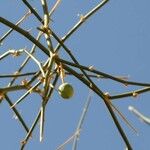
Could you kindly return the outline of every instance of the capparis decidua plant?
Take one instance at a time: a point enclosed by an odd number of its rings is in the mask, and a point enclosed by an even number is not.
[[[133,149],[126,135],[117,118],[116,113],[120,116],[125,123],[136,132],[136,130],[116,107],[112,102],[114,100],[123,98],[128,97],[136,97],[140,94],[150,91],[150,83],[136,82],[127,80],[124,76],[117,77],[85,65],[82,65],[77,59],[70,48],[64,43],[73,34],[93,15],[101,9],[110,1],[108,0],[102,0],[94,7],[85,14],[81,15],[79,20],[62,38],[58,36],[54,30],[51,26],[51,22],[54,21],[52,17],[61,2],[61,0],[57,0],[53,7],[49,9],[49,0],[41,0],[41,4],[43,12],[43,16],[32,6],[29,0],[21,0],[22,4],[30,10],[16,23],[12,22],[1,16],[0,17],[0,23],[10,28],[0,39],[1,47],[3,45],[9,36],[11,36],[12,32],[17,32],[25,38],[32,43],[32,47],[29,51],[25,44],[24,47],[19,49],[10,49],[6,51],[0,55],[0,61],[5,60],[8,56],[19,57],[25,54],[25,57],[18,70],[14,70],[15,74],[6,74],[0,75],[0,78],[10,78],[8,85],[0,87],[0,101],[2,102],[6,101],[7,102],[26,132],[26,136],[21,143],[20,149],[23,150],[26,145],[31,138],[33,132],[35,128],[39,122],[40,128],[40,141],[42,141],[44,136],[44,128],[46,120],[45,114],[45,110],[49,101],[50,101],[54,94],[59,93],[62,99],[71,99],[74,93],[78,92],[77,88],[68,81],[68,77],[72,76],[85,85],[92,91],[99,96],[104,103],[108,110],[114,123],[126,146],[128,150],[132,150]],[[41,98],[40,108],[31,126],[28,125],[21,114],[17,109],[17,105],[21,104],[27,97],[34,93],[38,94]],[[126,86],[130,85],[144,87],[137,90],[127,92],[115,95],[111,95],[107,92],[108,93],[104,92],[98,84],[94,82],[93,78],[109,79]],[[80,136],[80,132],[91,98],[90,94],[86,102],[77,128],[74,134],[70,138],[56,149],[61,149],[68,143],[73,140],[73,144],[72,149],[75,150],[77,149],[77,140]],[[38,36],[36,37],[31,34],[32,30],[27,30],[20,26],[29,19],[31,16],[34,16],[40,25],[36,27],[33,27]],[[37,65],[38,70],[31,72],[30,71],[23,73],[24,68],[27,66],[29,61]],[[11,97],[11,93],[15,92],[19,93],[21,90],[25,91],[14,103]],[[35,55],[36,50],[40,51],[40,52],[46,56],[44,61],[40,59],[40,55]],[[61,55],[60,54],[60,49],[63,49],[61,53],[67,53],[69,60]],[[46,41],[45,43],[40,41],[44,40]],[[57,43],[56,47],[55,45],[56,41]],[[58,83],[60,79],[61,83]]]

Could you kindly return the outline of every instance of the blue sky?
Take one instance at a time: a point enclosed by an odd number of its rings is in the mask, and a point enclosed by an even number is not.
[[[150,50],[150,36],[149,32],[150,22],[149,17],[150,11],[149,7],[150,1],[146,0],[141,1],[129,0],[124,1],[116,0],[111,0],[105,6],[81,26],[79,30],[66,41],[66,44],[72,51],[81,64],[88,66],[92,65],[97,69],[103,72],[118,76],[129,76],[129,80],[144,82],[150,83],[149,57],[150,55],[149,48]],[[41,144],[39,141],[39,128],[38,125],[33,133],[33,138],[30,140],[25,149],[30,150],[34,149],[41,150],[39,149],[51,150],[55,149],[74,133],[85,102],[88,95],[88,88],[75,78],[71,77],[67,77],[65,80],[74,86],[75,94],[73,98],[69,101],[63,101],[56,91],[48,105],[46,111],[45,133],[44,140]],[[80,139],[78,142],[78,150],[90,149],[117,150],[123,150],[125,146],[103,102],[98,96],[94,94],[82,129]],[[128,111],[128,107],[130,104],[147,116],[150,116],[149,106],[150,104],[150,97],[149,92],[141,95],[136,99],[131,97],[117,100],[113,102],[139,132],[139,137],[127,127],[123,121],[119,119],[121,124],[127,135],[131,144],[135,150],[150,149],[149,137],[150,127],[147,125],[142,123],[132,114]],[[61,37],[79,20],[78,14],[84,14],[99,3],[95,0],[91,1],[87,0],[83,1],[76,0],[64,0],[60,5],[52,17],[53,21],[51,25],[54,31]],[[15,149],[19,149],[21,140],[25,137],[26,133],[18,121],[13,118],[13,112],[5,101],[0,105],[0,147],[6,150]],[[4,17],[9,20],[15,23],[20,18],[28,11],[21,1],[13,0],[1,0],[0,11],[0,16]],[[40,106],[40,97],[35,94],[33,94],[16,107],[24,117],[28,125],[31,126]],[[126,87],[118,83],[108,80],[100,80],[94,79],[95,82],[103,91],[108,92],[112,95],[138,89],[139,87],[130,86]],[[26,46],[31,49],[31,43],[23,37],[18,35],[16,32],[13,32],[0,48],[0,54],[12,48],[17,49],[23,48]],[[19,65],[26,56],[25,54],[18,58],[9,57],[7,59],[0,62],[0,74],[9,73],[13,73],[19,66]],[[40,25],[36,19],[32,16],[20,26],[25,29],[32,29],[31,34],[35,35],[36,26]],[[40,1],[32,0],[31,3],[39,12],[42,17],[42,9],[40,5]],[[35,63],[31,63],[25,68],[24,72],[31,71],[38,69]],[[10,97],[14,103],[17,98],[25,92],[20,93],[11,93]],[[2,36],[9,28],[1,24],[0,25],[0,36]],[[42,61],[44,61],[46,55],[42,55],[39,51],[35,55]],[[6,86],[7,84],[6,80],[0,78],[0,87]],[[66,146],[66,150],[71,150],[72,142]],[[62,58],[66,59],[68,58],[61,49]],[[49,1],[50,7],[54,4]]]

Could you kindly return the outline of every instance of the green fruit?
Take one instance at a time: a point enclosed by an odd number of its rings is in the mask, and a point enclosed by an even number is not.
[[[62,98],[67,99],[71,98],[73,96],[74,92],[72,85],[71,85],[68,83],[64,83],[60,85],[58,89],[58,91]]]

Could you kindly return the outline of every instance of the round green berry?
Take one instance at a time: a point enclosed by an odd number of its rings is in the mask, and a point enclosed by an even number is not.
[[[62,98],[67,99],[71,98],[73,96],[74,92],[72,85],[68,83],[64,83],[60,85],[58,89],[58,91]]]

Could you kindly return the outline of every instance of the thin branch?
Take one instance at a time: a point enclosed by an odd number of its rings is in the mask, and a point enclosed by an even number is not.
[[[134,91],[123,93],[115,95],[113,95],[111,96],[110,94],[109,99],[114,100],[122,98],[131,97],[135,97],[135,98],[139,95],[143,93],[148,92],[150,91],[150,87],[146,87],[146,88],[139,89]]]
[[[70,137],[62,144],[59,146],[58,146],[56,150],[64,150],[64,147],[71,142],[72,142],[72,141],[79,133],[79,131],[76,132]]]
[[[46,0],[41,0],[42,5],[44,14],[44,23],[43,27],[46,31],[47,30],[49,26],[50,20],[48,9],[47,2]],[[52,42],[49,34],[45,33],[44,33],[47,43],[49,50],[49,56],[51,56],[54,51],[53,50]]]
[[[52,86],[53,84],[53,88],[51,87],[48,92],[47,97],[46,105],[48,102],[49,101],[54,89],[55,89],[55,86],[59,78],[59,74],[56,74],[55,79],[55,81],[54,79]]]
[[[98,89],[100,88],[97,88],[94,84],[94,86],[92,85],[91,87],[91,83],[84,78],[80,76],[77,72],[67,66],[63,64],[63,68],[67,71],[71,73],[82,82],[91,89],[100,97],[104,100],[104,102],[108,109],[110,113],[117,128],[121,136],[126,144],[126,146],[127,146],[129,150],[132,150],[132,148],[123,130],[118,121],[116,116],[115,115],[110,105],[106,99],[105,95]]]
[[[43,139],[44,130],[45,116],[45,103],[46,102],[42,101],[42,105],[40,109],[41,114],[40,115],[40,139],[39,137],[40,143]]]
[[[0,78],[13,78],[16,77],[14,78],[19,77],[28,76],[35,75],[37,73],[35,72],[31,72],[19,74],[18,72],[14,74],[2,74],[1,73]]]
[[[48,99],[49,95],[48,97],[49,92],[48,92],[51,86],[51,88],[55,88],[54,87],[50,82],[52,78],[52,76],[54,72],[53,70],[52,72],[54,61],[54,55],[52,55],[52,56],[48,58],[46,70],[44,84],[44,92],[43,97],[46,102],[49,98]],[[58,76],[58,74],[55,75]]]
[[[126,118],[119,110],[119,109],[110,102],[113,109],[117,112],[121,119],[125,122],[127,126],[131,129],[138,135],[138,131],[137,130],[131,123],[132,122],[129,122]]]
[[[82,113],[79,121],[77,126],[76,133],[78,131],[81,131],[81,129],[83,125],[83,123],[87,113],[91,100],[92,96],[91,94],[91,90],[90,89],[89,94],[87,98],[86,102],[82,111]],[[80,133],[75,135],[77,136],[74,137],[73,145],[72,146],[72,150],[76,150],[77,148],[77,142],[79,138],[80,134],[81,133],[79,132]]]
[[[43,6],[44,18],[44,27],[47,28],[49,24],[49,20],[50,22],[49,18],[49,14],[48,10],[47,1],[45,0],[41,0],[42,8]]]
[[[26,50],[24,48],[24,51],[27,55],[31,57],[33,61],[35,61],[37,65],[38,65],[43,77],[44,78],[45,78],[45,74],[41,63],[31,54]]]
[[[74,141],[75,136],[76,136],[80,133],[76,132],[72,135],[72,136],[67,139],[64,143],[59,146],[58,146],[56,150],[64,150],[64,147],[71,142],[72,142],[73,139]]]
[[[17,26],[9,21],[2,17],[0,17],[0,22],[6,25],[7,26],[8,26],[13,29],[17,31],[19,33],[25,37],[30,41],[32,42],[38,47],[47,55],[49,55],[49,52],[47,48],[45,47],[28,32],[21,28]]]
[[[11,106],[11,108],[15,107],[15,106],[21,102],[22,102],[23,98],[24,99],[32,92],[42,83],[40,81],[38,82],[33,86],[24,94]]]
[[[62,63],[73,66],[74,67],[81,69],[83,69],[90,72],[95,73],[98,75],[100,75],[113,80],[124,84],[125,85],[129,85],[144,86],[150,86],[150,83],[145,83],[139,82],[129,81],[116,77],[103,72],[101,72],[97,70],[93,69],[95,68],[90,69],[90,67],[88,67],[78,64],[74,63],[61,59],[57,57],[56,59]]]
[[[28,0],[22,0],[23,3],[30,9],[31,13],[33,13],[40,22],[43,23],[43,21],[41,17],[40,17],[36,11],[27,1]]]
[[[55,4],[49,13],[49,16],[50,18],[58,6],[60,4],[61,0],[57,0]]]
[[[21,67],[17,70],[17,74],[19,74],[23,69],[28,62],[30,58],[30,56],[27,56],[23,62],[20,66]],[[35,52],[36,46],[34,43],[30,51],[30,54],[33,54]],[[39,32],[36,39],[38,42],[40,38],[41,38],[42,34],[43,33]],[[10,86],[15,82],[16,78],[16,77],[12,79],[8,85],[9,86]]]
[[[31,136],[34,129],[37,124],[40,117],[41,112],[40,110],[35,118],[34,122],[33,123],[26,136],[22,142],[21,143],[21,149],[19,150],[23,150],[28,141]]]
[[[48,96],[49,92],[48,94],[49,89],[53,89],[54,88],[53,84],[52,87],[50,82],[51,80],[51,73],[53,66],[54,63],[52,62],[54,62],[53,55],[50,57],[49,58],[48,64],[47,66],[47,70],[45,75],[44,84],[44,92],[42,98],[41,112],[40,119],[40,141],[44,140],[43,139],[44,130],[45,116],[45,108],[49,97]]]
[[[79,28],[88,18],[89,20],[89,16],[90,17],[94,14],[106,4],[109,0],[102,0],[101,2],[86,14],[84,15],[83,19],[80,19],[79,22],[76,23],[72,29],[70,29],[70,31],[62,38],[62,42],[64,42]],[[60,49],[61,45],[60,43],[56,46],[55,51],[58,51]]]
[[[31,13],[30,10],[15,24],[17,26],[21,24]],[[0,39],[0,45],[6,37],[14,30],[12,29],[8,30]]]
[[[21,143],[21,150],[23,150],[29,139],[32,134],[32,133],[40,118],[41,114],[41,108],[40,111],[38,113],[36,118],[35,119],[35,120],[32,125],[31,128],[30,128],[28,133],[24,139]],[[57,73],[53,82],[53,86],[55,87],[56,84],[58,80],[58,76]],[[53,92],[54,88],[53,88],[51,88],[49,94],[49,98]],[[45,106],[47,104],[48,100],[45,102]]]
[[[132,106],[129,106],[128,109],[142,121],[147,124],[150,125],[150,118],[149,118],[145,116]]]
[[[101,75],[89,74],[87,75],[92,78],[103,79],[108,79],[108,78]],[[130,77],[126,76],[115,76],[115,77],[121,79],[126,80]],[[73,75],[71,73],[67,72],[64,73],[67,75]],[[79,75],[84,77],[84,75],[82,74]]]
[[[22,117],[15,107],[12,108],[12,109],[20,122],[26,131],[27,133],[29,130],[29,129],[26,124]],[[10,99],[7,95],[6,93],[4,96],[10,107],[13,105],[13,104]]]
[[[39,75],[40,77],[41,71],[39,71],[37,72],[36,73],[30,80],[31,81],[28,81],[27,85],[31,85],[38,77]],[[48,64],[48,59],[43,66],[44,69]]]
[[[4,93],[11,92],[15,91],[20,90],[26,89],[28,87],[25,85],[17,85],[8,87],[0,88],[0,93]]]
[[[54,89],[55,89],[55,86],[58,80],[59,75],[57,74],[56,73],[55,80],[54,80],[52,85],[50,82],[50,80],[49,82],[47,78],[44,89],[43,98],[42,104],[41,107],[40,123],[40,141],[44,140],[43,139],[44,130],[45,116],[45,109],[48,102],[52,94]],[[49,67],[48,69],[50,70],[53,68],[51,68],[53,64],[53,57],[50,62]]]
[[[12,49],[9,50],[1,55],[0,56],[0,60],[1,60],[10,55],[13,55],[15,57],[16,55],[16,57],[20,55],[23,51],[23,49],[16,50]]]

